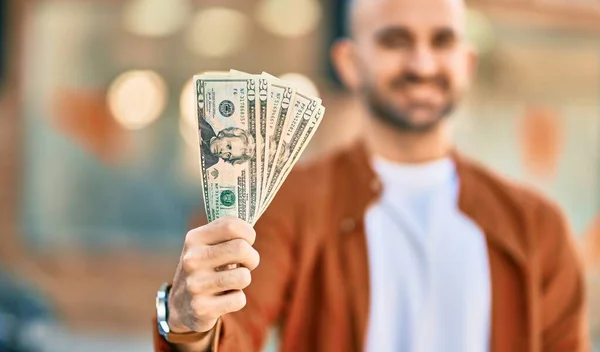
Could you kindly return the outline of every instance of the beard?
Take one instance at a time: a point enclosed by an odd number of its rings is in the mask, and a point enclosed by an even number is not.
[[[455,99],[451,97],[442,104],[438,106],[432,104],[420,102],[409,102],[403,106],[399,106],[388,100],[374,86],[370,85],[365,87],[364,91],[364,95],[368,107],[372,115],[389,126],[401,131],[410,132],[426,132],[431,130],[454,111],[455,105]],[[421,77],[415,74],[407,73],[392,81],[391,86],[392,91],[396,91],[405,89],[411,85],[426,84],[434,85],[448,95],[450,91],[450,85],[448,80],[442,76],[438,76],[430,78]],[[428,111],[428,116],[424,122],[419,122],[415,115],[416,110],[424,110]]]

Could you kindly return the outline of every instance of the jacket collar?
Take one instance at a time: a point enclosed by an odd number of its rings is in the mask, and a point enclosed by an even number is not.
[[[501,196],[496,194],[482,183],[482,178],[489,177],[484,168],[464,155],[454,148],[449,154],[454,162],[459,180],[459,194],[458,205],[460,210],[477,224],[485,234],[490,245],[497,246],[518,264],[524,265],[526,258],[525,249],[519,234],[515,233],[511,224],[515,218],[509,216],[501,209],[496,197]],[[350,168],[347,173],[356,196],[355,202],[351,202],[351,209],[347,209],[347,213],[357,220],[362,218],[368,206],[380,197],[382,189],[382,184],[371,166],[369,153],[363,140],[359,140],[353,144],[343,156]]]

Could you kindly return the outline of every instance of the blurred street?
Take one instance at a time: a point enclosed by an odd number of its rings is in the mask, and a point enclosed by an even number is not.
[[[329,46],[344,30],[343,0],[87,0],[0,0],[0,274],[7,273],[16,283],[0,281],[0,352],[9,344],[34,344],[11,352],[139,352],[152,350],[151,323],[155,313],[154,298],[162,282],[172,280],[186,233],[196,223],[205,220],[199,166],[199,156],[192,76],[201,72],[235,69],[254,73],[269,72],[319,96],[328,110],[323,123],[303,154],[301,162],[313,160],[345,147],[362,135],[358,102],[342,87],[329,62]],[[586,268],[590,329],[596,352],[600,352],[600,50],[600,2],[581,0],[531,0],[502,1],[468,0],[467,37],[478,56],[477,74],[463,104],[452,114],[452,137],[461,152],[547,196],[565,211]],[[265,351],[276,352],[277,334],[272,333]]]

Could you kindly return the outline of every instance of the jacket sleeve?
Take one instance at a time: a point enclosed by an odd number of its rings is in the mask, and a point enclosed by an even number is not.
[[[252,283],[244,290],[247,300],[246,306],[242,310],[222,316],[220,320],[219,333],[215,335],[213,343],[213,350],[218,352],[261,351],[268,329],[280,316],[285,308],[286,298],[289,286],[294,276],[294,269],[300,266],[295,265],[293,252],[298,212],[296,208],[295,194],[302,191],[297,176],[298,172],[294,171],[290,175],[267,210],[255,226],[257,235],[254,247],[260,254],[260,264],[252,273]],[[171,346],[160,336],[155,321],[154,326],[154,345],[155,351],[168,352],[177,350]]]
[[[587,321],[584,278],[583,269],[578,250],[566,219],[558,207],[553,204],[549,206],[544,206],[540,216],[542,230],[540,239],[542,266],[542,337],[542,346],[544,352],[561,352],[565,351],[582,352],[591,350]]]

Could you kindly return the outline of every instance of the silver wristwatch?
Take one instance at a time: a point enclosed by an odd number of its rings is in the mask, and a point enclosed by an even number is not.
[[[156,311],[158,327],[158,332],[167,342],[179,344],[184,343],[191,343],[196,342],[206,335],[204,334],[206,333],[193,331],[184,333],[175,333],[171,331],[168,322],[169,313],[168,308],[168,298],[171,285],[167,283],[163,283],[157,293],[156,300]]]

